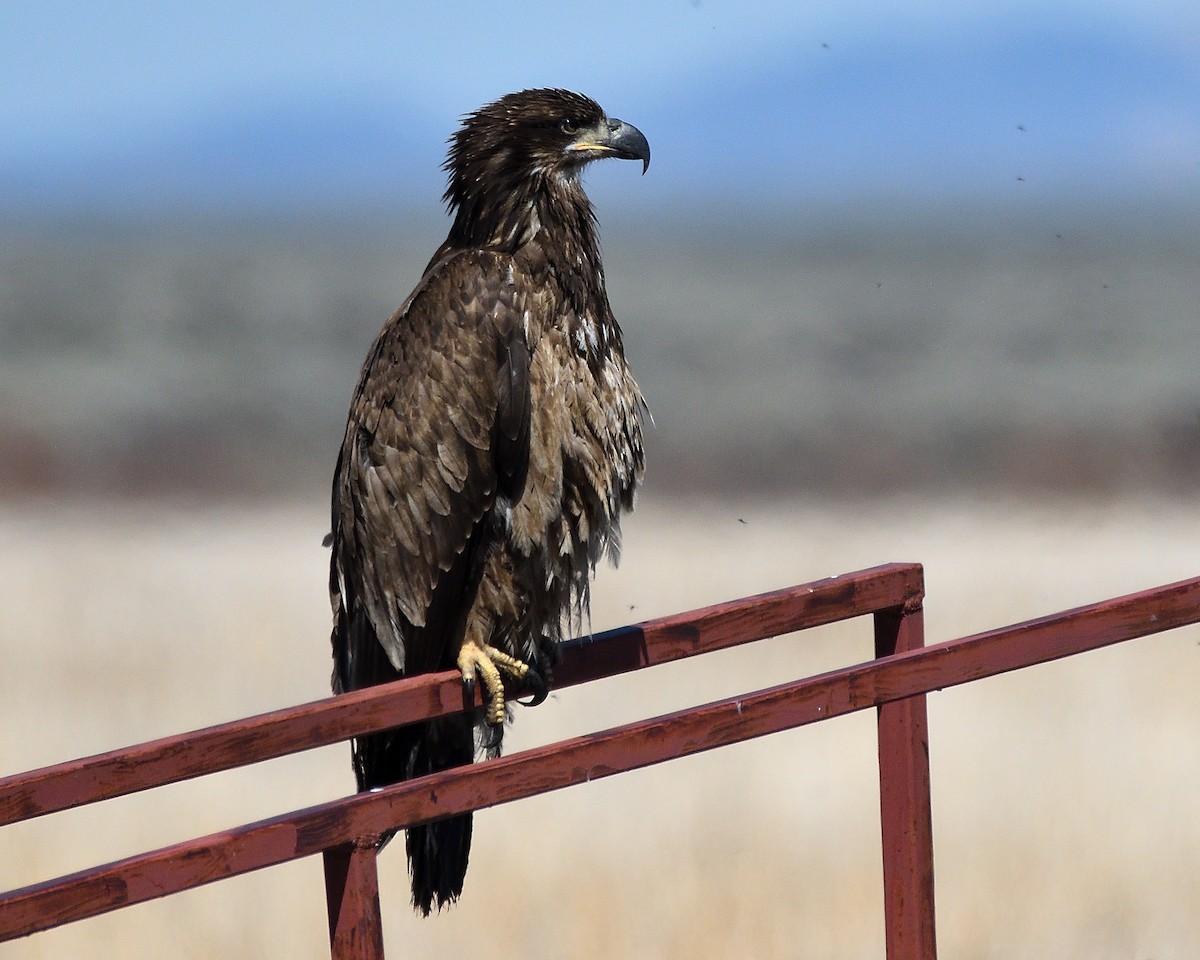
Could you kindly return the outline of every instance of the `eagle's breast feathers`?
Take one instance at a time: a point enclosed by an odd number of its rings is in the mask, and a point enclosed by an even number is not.
[[[599,557],[619,550],[619,513],[630,506],[642,473],[641,394],[625,360],[608,301],[570,297],[540,252],[515,256],[487,251],[464,251],[447,256],[432,266],[408,302],[388,321],[364,365],[343,440],[338,590],[345,595],[347,578],[359,586],[364,609],[395,670],[414,673],[409,651],[417,639],[435,640],[428,630],[436,596],[473,599],[477,614],[516,639],[531,627],[557,639],[563,615],[586,604],[588,575]],[[446,668],[449,649],[423,655],[423,669]],[[526,603],[499,599],[509,588]],[[479,592],[468,596],[474,577]]]

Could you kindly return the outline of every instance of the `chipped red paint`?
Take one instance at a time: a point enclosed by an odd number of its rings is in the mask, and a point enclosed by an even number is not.
[[[463,709],[462,683],[456,671],[418,677],[325,699],[0,779],[0,826],[74,807],[342,741],[356,734],[380,730]],[[559,688],[868,613],[900,604],[921,589],[920,567],[911,564],[884,566],[618,629],[564,644],[564,660],[557,669],[554,687]]]
[[[381,958],[377,881],[370,839],[389,829],[487,807],[867,708],[878,707],[887,956],[891,960],[932,960],[936,957],[925,694],[931,691],[1200,621],[1200,577],[947,643],[922,648],[920,566],[892,565],[630,627],[569,644],[555,686],[564,686],[840,619],[874,613],[877,659],[840,670],[350,797],[13,891],[0,898],[0,941],[297,858],[324,853],[330,913],[331,948],[335,958]],[[41,771],[0,781],[0,809],[28,816],[329,743],[351,735],[462,708],[457,675],[450,673],[410,680]],[[126,771],[131,755],[159,765],[149,778]],[[181,753],[179,770],[154,759],[166,743]],[[112,793],[96,794],[96,775]]]
[[[331,954],[334,960],[382,960],[384,955],[376,862],[377,852],[376,838],[372,837],[325,849],[323,855],[327,900]]]
[[[879,704],[877,718],[886,944],[888,960],[934,960],[936,956],[934,909],[933,848],[929,764],[929,748],[925,695],[918,695]],[[917,605],[875,613],[875,654],[878,659],[923,649],[923,611]]]

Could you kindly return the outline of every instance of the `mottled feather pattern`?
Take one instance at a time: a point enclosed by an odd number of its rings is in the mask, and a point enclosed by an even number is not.
[[[334,613],[334,690],[351,690],[404,676],[454,667],[464,643],[493,647],[544,672],[551,666],[553,644],[586,618],[589,576],[603,555],[616,561],[620,546],[620,514],[630,508],[643,471],[641,394],[625,360],[621,333],[608,302],[593,211],[579,182],[580,168],[610,148],[592,146],[610,136],[613,155],[649,161],[649,146],[636,128],[609,119],[593,100],[562,90],[532,90],[502,98],[468,116],[450,144],[446,198],[455,222],[410,297],[383,327],[367,356],[354,394],[334,479],[330,589]],[[354,764],[360,790],[469,762],[474,752],[470,716],[454,716],[355,738]],[[423,913],[454,900],[461,890],[470,844],[471,818],[466,814],[408,830],[407,842],[415,904]],[[499,752],[501,728],[481,729],[480,741],[490,755]]]
[[[411,299],[385,326],[363,369],[345,435],[340,526],[347,540],[343,563],[353,565],[352,580],[361,585],[363,609],[397,671],[404,671],[407,634],[424,625],[439,579],[450,570],[495,498],[498,478],[491,450],[500,392],[496,372],[514,340],[523,342],[523,329],[513,319],[523,311],[516,282],[495,283],[498,255],[464,252],[441,262],[427,277]]]

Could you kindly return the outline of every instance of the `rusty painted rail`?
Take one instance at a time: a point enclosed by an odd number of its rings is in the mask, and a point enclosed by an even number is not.
[[[453,670],[358,691],[48,767],[0,779],[0,826],[74,807],[342,741],[354,736],[463,710],[462,681]],[[903,605],[923,590],[919,565],[887,565],[601,633],[564,644],[563,660],[555,672],[556,689]]]
[[[922,647],[922,570],[915,564],[895,564],[629,627],[569,644],[555,685],[561,687],[826,623],[873,614],[876,660],[782,685],[320,805],[12,891],[0,897],[0,941],[304,856],[324,854],[332,950],[335,959],[383,957],[373,839],[385,830],[495,805],[871,707],[878,709],[880,778],[887,955],[890,960],[936,958],[926,692],[1200,621],[1200,577],[931,647]],[[357,733],[464,709],[457,675],[450,673],[417,678],[0,780],[0,822],[11,822],[341,740]]]

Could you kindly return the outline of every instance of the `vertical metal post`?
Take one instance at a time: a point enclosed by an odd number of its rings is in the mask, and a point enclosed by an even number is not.
[[[325,850],[323,856],[332,960],[383,960],[384,956],[377,870],[377,847],[373,839],[342,845]]]
[[[877,706],[877,712],[887,960],[936,960],[932,830],[926,701],[924,694]],[[918,603],[908,607],[875,613],[875,651],[878,658],[923,647],[923,613]]]

